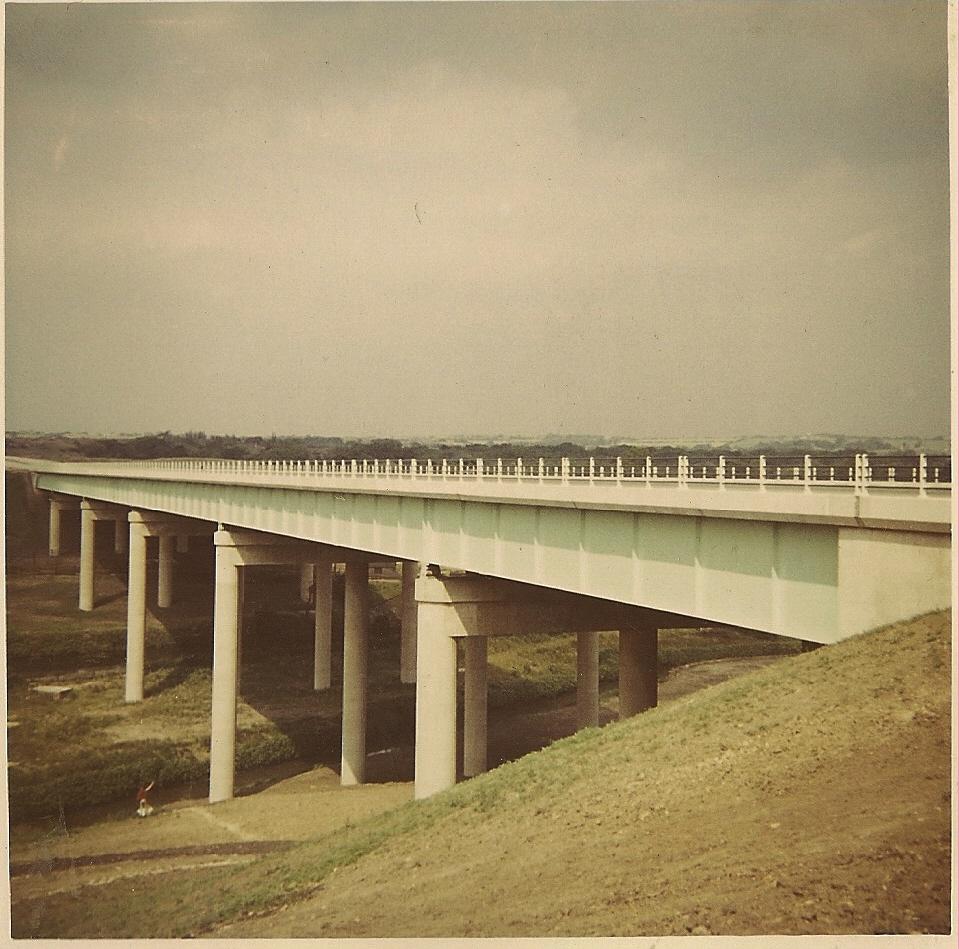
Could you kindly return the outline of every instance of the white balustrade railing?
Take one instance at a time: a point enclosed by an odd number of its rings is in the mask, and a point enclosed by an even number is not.
[[[140,470],[223,476],[305,479],[402,479],[418,481],[530,481],[563,483],[668,484],[686,487],[692,483],[712,484],[721,489],[733,486],[754,485],[762,489],[777,485],[801,485],[807,489],[817,485],[847,486],[859,491],[880,486],[916,487],[921,494],[930,488],[951,488],[951,466],[934,464],[930,472],[928,457],[924,453],[909,459],[884,459],[876,468],[867,453],[856,453],[852,465],[840,465],[828,457],[818,464],[807,453],[797,465],[794,460],[759,457],[730,461],[723,456],[691,465],[689,456],[666,459],[645,458],[641,464],[625,464],[621,456],[611,460],[561,458],[553,464],[540,457],[532,464],[519,457],[512,461],[458,458],[454,463],[448,459],[419,461],[415,459],[283,460],[188,459],[148,460],[109,463]],[[79,462],[78,467],[103,465],[98,462]]]

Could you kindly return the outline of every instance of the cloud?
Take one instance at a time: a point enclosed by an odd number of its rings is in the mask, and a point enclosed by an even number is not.
[[[246,379],[296,377],[302,402],[335,412],[337,392],[395,392],[393,415],[372,414],[380,430],[422,402],[418,388],[443,401],[444,427],[482,428],[551,427],[554,408],[575,428],[641,429],[629,422],[643,408],[664,428],[716,429],[710,417],[746,418],[737,386],[749,379],[770,427],[831,427],[802,415],[827,409],[850,419],[860,399],[797,400],[795,393],[864,392],[883,372],[924,392],[949,387],[944,330],[948,301],[946,116],[936,32],[902,5],[815,4],[225,4],[180,8],[129,4],[49,10],[14,4],[8,16],[7,171],[8,321],[14,332],[12,400],[32,376],[83,369],[95,356],[75,357],[86,330],[166,360],[158,376],[205,378],[209,364]],[[160,387],[149,398],[187,416],[197,403]],[[265,403],[278,430],[300,425],[281,399]],[[49,312],[70,323],[59,334],[30,335]],[[670,397],[679,388],[696,393],[692,405]],[[850,347],[869,324],[869,345]]]

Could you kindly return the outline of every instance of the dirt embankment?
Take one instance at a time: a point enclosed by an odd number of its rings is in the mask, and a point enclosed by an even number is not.
[[[487,776],[492,807],[458,808],[424,832],[398,839],[326,878],[320,892],[274,915],[221,928],[220,936],[488,936],[947,932],[950,924],[950,617],[942,613],[786,661],[747,679],[731,682],[601,732],[577,751],[560,745]]]

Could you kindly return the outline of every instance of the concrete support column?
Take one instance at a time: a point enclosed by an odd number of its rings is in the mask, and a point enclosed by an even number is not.
[[[332,564],[328,562],[320,562],[314,566],[315,604],[314,643],[314,690],[325,690],[331,686],[332,605]]]
[[[127,543],[129,534],[128,523],[126,519],[119,519],[114,522],[114,552],[119,555],[125,554],[127,548]]]
[[[576,724],[577,730],[588,727],[595,727],[599,725],[599,634],[595,632],[579,632],[577,636],[577,676]]]
[[[129,703],[142,701],[143,695],[146,610],[146,527],[141,523],[131,522],[129,526],[129,558],[128,573],[125,701]]]
[[[415,581],[420,565],[414,561],[404,561],[402,565],[400,675],[400,681],[407,684],[416,682],[417,605],[415,599]]]
[[[161,608],[167,608],[172,605],[173,595],[173,567],[174,535],[165,533],[160,536],[158,540],[159,549],[158,562],[158,586],[157,605]]]
[[[416,734],[415,755],[415,799],[422,799],[453,786],[456,780],[456,701],[457,653],[455,640],[445,632],[443,618],[444,605],[419,602],[417,614]]]
[[[61,543],[61,517],[63,509],[63,505],[55,499],[51,499],[49,503],[49,556],[56,557],[60,555]]]
[[[341,785],[364,784],[366,759],[367,658],[368,646],[367,612],[368,566],[366,562],[350,562],[346,564],[344,606],[343,689],[341,777]]]
[[[79,577],[79,610],[84,611],[92,611],[94,607],[95,567],[95,520],[94,511],[87,506],[88,501],[81,504],[80,572]]]
[[[657,662],[658,631],[654,626],[621,630],[619,637],[619,692],[620,718],[624,719],[656,706],[658,701]]]
[[[310,599],[310,589],[314,581],[314,565],[309,563],[305,563],[300,566],[300,598],[302,602],[308,603]]]
[[[231,799],[234,792],[236,709],[238,674],[238,564],[235,549],[227,546],[216,546],[213,648],[211,746],[210,757],[210,784],[209,799],[211,803]]]
[[[189,550],[189,535],[178,535],[176,538],[176,553],[187,553]]]
[[[465,676],[464,685],[464,776],[470,777],[483,773],[487,768],[487,638],[482,636],[471,636],[463,639]]]

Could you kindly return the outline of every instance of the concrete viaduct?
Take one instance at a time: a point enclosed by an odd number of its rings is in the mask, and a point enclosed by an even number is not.
[[[50,494],[50,554],[58,554],[61,511],[81,510],[80,610],[94,608],[94,529],[100,519],[114,522],[116,550],[129,550],[126,701],[143,700],[147,536],[159,537],[159,606],[173,602],[173,546],[192,534],[208,535],[216,547],[210,802],[233,797],[237,692],[244,569],[261,564],[301,564],[303,585],[316,587],[314,688],[330,687],[331,565],[345,564],[341,782],[363,783],[366,762],[367,638],[365,601],[369,563],[379,560],[403,561],[401,679],[416,683],[415,796],[421,799],[456,783],[457,641],[461,639],[464,670],[464,774],[472,776],[486,769],[486,636],[522,633],[577,632],[577,715],[580,727],[598,723],[598,631],[620,631],[620,709],[625,717],[656,705],[657,630],[674,626],[724,624],[826,644],[951,603],[951,477],[920,456],[908,468],[881,466],[860,453],[847,468],[806,458],[786,466],[762,457],[749,468],[721,459],[695,466],[685,457],[633,466],[534,462],[465,463],[182,460],[69,463],[7,458],[7,468],[31,471],[37,488]],[[435,575],[427,563],[455,569]]]

